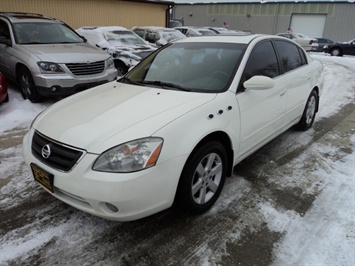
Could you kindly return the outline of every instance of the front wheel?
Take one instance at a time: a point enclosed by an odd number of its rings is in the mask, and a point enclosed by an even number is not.
[[[313,90],[310,95],[307,101],[302,117],[298,124],[297,123],[297,128],[304,131],[310,128],[312,125],[314,121],[317,110],[318,102],[318,95],[316,91],[314,90]]]
[[[34,103],[39,101],[40,100],[40,96],[35,86],[32,76],[30,72],[26,67],[23,67],[19,70],[18,75],[18,85],[21,91],[21,93],[24,99],[28,99],[32,102]]]
[[[335,48],[331,51],[331,55],[334,56],[342,56],[341,50],[339,48]]]
[[[119,61],[115,61],[115,67],[118,73],[118,76],[123,76],[128,72],[128,68],[123,62]]]
[[[189,158],[183,170],[179,183],[175,200],[178,205],[185,210],[194,213],[201,213],[208,210],[215,202],[219,196],[223,187],[227,171],[227,154],[222,144],[214,141],[213,142],[209,142],[198,148]]]

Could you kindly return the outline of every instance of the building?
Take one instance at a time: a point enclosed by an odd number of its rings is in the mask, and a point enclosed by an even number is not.
[[[177,19],[183,20],[185,26],[205,26],[222,27],[224,23],[231,29],[249,31],[254,33],[273,34],[285,32],[289,29],[295,32],[299,32],[312,37],[322,37],[331,39],[335,41],[348,41],[355,38],[355,5],[354,0],[345,1],[335,0],[330,1],[314,0],[297,1],[285,0],[276,1],[272,0],[263,1],[247,0],[175,0],[172,16]]]
[[[148,25],[163,26],[167,26],[169,21],[170,11],[173,5],[173,1],[163,0],[127,0],[125,1],[119,0],[34,0],[0,0],[0,12],[20,12],[37,13],[56,18],[62,20],[75,29],[84,26],[122,26],[128,28],[135,26]]]

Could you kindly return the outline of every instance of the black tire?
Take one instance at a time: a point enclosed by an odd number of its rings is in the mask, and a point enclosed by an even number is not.
[[[18,80],[18,85],[21,91],[21,93],[24,99],[28,99],[33,103],[38,102],[41,98],[37,90],[30,72],[26,67],[23,67],[19,69],[17,82]]]
[[[128,72],[128,68],[123,62],[119,61],[115,61],[115,68],[117,69],[118,75],[119,76],[123,76]]]
[[[313,90],[310,95],[307,101],[303,114],[301,119],[296,126],[298,129],[303,131],[307,130],[311,127],[312,127],[315,117],[316,113],[318,109],[318,95],[316,91],[314,90]]]
[[[331,50],[331,55],[334,56],[342,56],[342,52],[339,48],[335,48]]]
[[[218,142],[215,141],[206,143],[197,149],[189,158],[183,170],[179,183],[175,200],[175,204],[186,211],[197,214],[207,211],[215,202],[218,198],[222,190],[225,181],[227,170],[227,154],[222,144]]]

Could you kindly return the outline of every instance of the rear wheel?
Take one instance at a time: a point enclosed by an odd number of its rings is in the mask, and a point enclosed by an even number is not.
[[[180,179],[176,197],[176,203],[184,210],[194,213],[201,213],[209,209],[215,202],[219,196],[223,187],[226,175],[227,167],[227,154],[222,144],[215,142],[209,142],[198,148],[189,158],[184,168]]]
[[[316,91],[314,90],[313,90],[310,95],[307,101],[303,114],[301,119],[297,125],[297,128],[304,131],[310,128],[313,124],[315,117],[317,109],[318,103],[318,95]]]
[[[32,102],[34,103],[39,101],[41,97],[40,96],[35,86],[32,76],[30,72],[26,67],[21,67],[18,73],[18,85],[21,91],[21,93],[24,99],[28,99]]]

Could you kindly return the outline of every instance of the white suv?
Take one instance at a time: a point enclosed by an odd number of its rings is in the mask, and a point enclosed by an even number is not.
[[[17,82],[23,96],[33,102],[38,102],[42,96],[52,97],[55,96],[66,96],[112,80],[116,79],[117,73],[111,56],[105,52],[89,44],[72,29],[62,21],[37,14],[19,13],[0,13],[0,71],[3,72],[8,80],[13,82]]]

